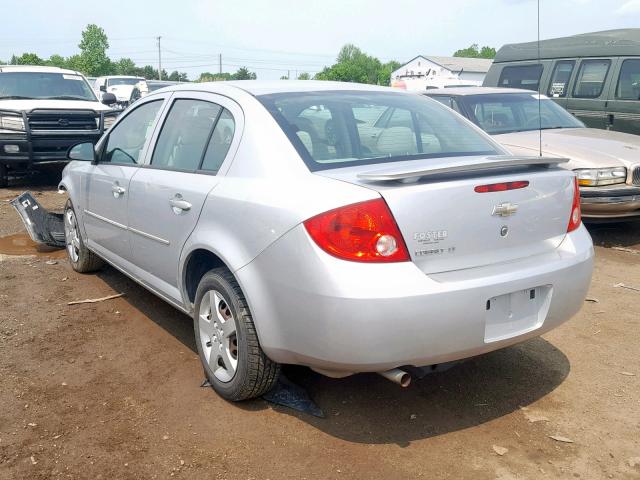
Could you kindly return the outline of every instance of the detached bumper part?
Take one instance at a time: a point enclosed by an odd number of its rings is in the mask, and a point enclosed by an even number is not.
[[[37,243],[42,243],[54,247],[64,248],[66,244],[65,241],[63,214],[51,213],[42,207],[29,192],[25,192],[9,202],[15,208],[22,220],[32,240]]]

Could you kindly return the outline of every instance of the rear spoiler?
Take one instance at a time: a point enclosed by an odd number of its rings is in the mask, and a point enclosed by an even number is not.
[[[421,162],[419,166],[414,167],[408,166],[389,168],[360,173],[356,176],[361,179],[372,181],[407,181],[416,180],[422,177],[453,173],[485,171],[513,167],[544,166],[548,167],[568,162],[569,158],[563,158],[535,156],[512,156],[503,155],[499,156],[488,156],[479,161],[477,157],[458,158],[454,160],[450,158],[442,159],[434,159],[427,165]]]

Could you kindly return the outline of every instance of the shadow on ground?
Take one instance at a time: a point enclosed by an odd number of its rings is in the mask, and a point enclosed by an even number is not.
[[[281,413],[293,416],[328,434],[348,441],[362,443],[393,443],[404,447],[413,441],[469,428],[508,414],[545,396],[563,382],[570,370],[570,364],[564,354],[547,341],[537,338],[516,346],[468,360],[445,372],[432,374],[421,380],[415,380],[409,388],[403,389],[375,374],[362,374],[343,379],[329,379],[302,367],[289,367],[284,370],[289,378],[305,388],[328,417],[320,419],[285,408],[272,406],[261,400],[240,403],[235,406],[250,412],[271,408]],[[191,319],[113,269],[105,268],[98,276],[116,291],[126,293],[125,300],[193,351],[196,352]]]
[[[617,246],[622,247],[640,247],[640,221],[631,221],[627,222],[586,223],[585,224],[592,237],[594,244],[600,246],[608,248]]]

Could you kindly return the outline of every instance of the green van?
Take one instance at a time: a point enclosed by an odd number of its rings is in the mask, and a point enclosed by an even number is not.
[[[546,94],[590,127],[640,134],[640,28],[603,31],[541,41],[538,49],[538,42],[505,45],[498,51],[494,62],[484,80],[483,86],[528,89]]]

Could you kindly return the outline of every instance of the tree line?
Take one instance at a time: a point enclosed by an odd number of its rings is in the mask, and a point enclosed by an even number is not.
[[[56,54],[44,59],[33,53],[24,53],[18,57],[14,55],[8,63],[15,65],[47,65],[79,71],[88,76],[121,75],[138,76],[153,80],[158,78],[158,70],[151,65],[139,66],[130,58],[110,59],[107,53],[109,46],[108,38],[103,29],[94,24],[89,24],[83,31],[78,45],[79,53],[66,57]],[[402,65],[394,60],[383,62],[377,58],[369,55],[353,44],[346,44],[341,49],[334,64],[324,68],[312,77],[308,72],[301,72],[296,79],[303,80],[315,79],[372,84],[388,86],[392,72]],[[256,74],[245,67],[241,67],[234,73],[224,72],[220,73],[202,72],[195,82],[234,80],[249,80],[258,78]],[[496,49],[486,46],[479,48],[476,43],[467,48],[456,51],[453,56],[479,58],[495,58]],[[188,81],[187,74],[176,70],[169,73],[162,69],[162,79],[177,81]],[[287,75],[280,79],[290,79]]]

